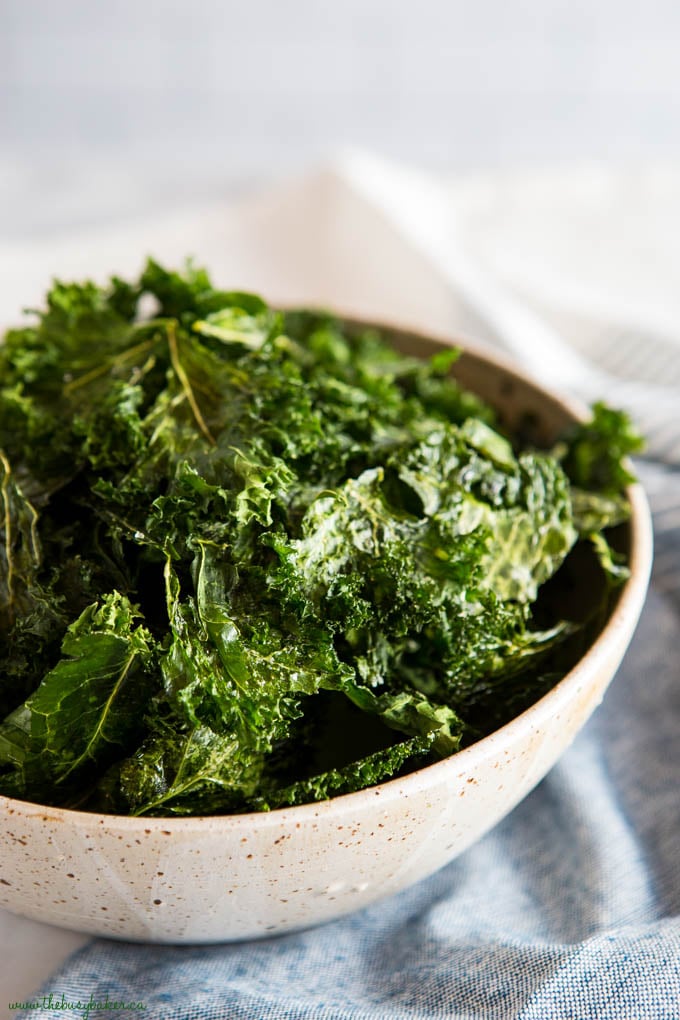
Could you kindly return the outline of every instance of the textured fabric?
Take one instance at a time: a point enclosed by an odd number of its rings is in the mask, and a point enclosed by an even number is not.
[[[97,1014],[185,1020],[473,1020],[678,1020],[680,1016],[680,636],[680,416],[675,409],[680,348],[639,333],[621,343],[603,333],[592,347],[593,369],[622,384],[634,410],[656,415],[649,455],[637,465],[655,511],[657,554],[652,586],[639,628],[621,668],[600,709],[550,774],[494,831],[430,879],[348,919],[311,930],[261,942],[204,948],[148,947],[95,940],[73,956],[42,990],[69,1001],[142,1001],[146,1011]],[[57,1008],[12,1013],[23,1018],[74,1015]],[[565,319],[545,312],[549,327],[568,337]],[[588,356],[589,346],[583,343],[578,357]]]

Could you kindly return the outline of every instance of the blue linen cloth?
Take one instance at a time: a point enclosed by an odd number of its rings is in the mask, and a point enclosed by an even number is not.
[[[680,1015],[680,638],[680,474],[660,461],[640,465],[646,486],[658,508],[656,573],[640,625],[622,666],[600,709],[548,777],[492,832],[432,878],[356,915],[320,928],[256,942],[208,947],[158,947],[94,940],[68,960],[34,1000],[51,991],[58,1001],[142,1002],[145,1010],[94,1013],[89,1016],[144,1017],[150,1020],[490,1020],[678,1020]],[[77,1015],[54,1007],[21,1012],[22,1020]]]

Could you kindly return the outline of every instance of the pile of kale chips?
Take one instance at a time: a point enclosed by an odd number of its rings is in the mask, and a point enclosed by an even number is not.
[[[428,362],[402,357],[374,330],[349,330],[329,315],[274,312],[255,296],[215,290],[204,271],[170,272],[150,261],[138,283],[55,284],[34,323],[9,332],[0,351],[0,719],[0,793],[37,802],[130,814],[181,815],[264,810],[358,790],[457,751],[518,713],[559,679],[602,616],[625,567],[604,533],[627,518],[625,455],[640,446],[626,416],[597,405],[592,424],[578,428],[550,453],[521,448],[493,428],[494,412],[449,375],[455,352],[444,351]],[[577,583],[590,570],[595,603],[584,614]]]

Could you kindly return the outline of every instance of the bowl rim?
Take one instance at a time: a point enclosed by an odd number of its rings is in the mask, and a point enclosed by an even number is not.
[[[469,776],[481,762],[493,756],[529,727],[538,732],[544,720],[563,708],[607,659],[612,639],[619,634],[632,635],[643,606],[650,578],[653,553],[653,537],[650,509],[643,487],[636,481],[625,489],[630,505],[630,574],[605,625],[586,652],[561,680],[537,701],[499,728],[462,750],[407,774],[357,791],[314,802],[262,811],[220,815],[160,816],[110,814],[45,805],[0,795],[0,818],[5,815],[67,823],[81,829],[141,830],[147,833],[187,833],[193,830],[252,831],[253,825],[265,829],[357,810],[380,798],[381,809],[394,800],[422,793],[446,773],[452,773],[459,779]],[[357,316],[332,307],[329,313],[351,326],[375,329],[411,340],[460,350],[461,356],[487,362],[553,405],[574,421],[588,420],[588,408],[582,401],[548,388],[514,361],[488,344],[460,333],[452,335],[433,330],[422,331],[405,324]],[[328,315],[330,309],[318,309]]]

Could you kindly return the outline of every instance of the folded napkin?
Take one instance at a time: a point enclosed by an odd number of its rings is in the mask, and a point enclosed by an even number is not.
[[[350,918],[309,931],[251,943],[208,947],[152,947],[97,940],[87,942],[28,1000],[38,1008],[12,1011],[16,1018],[65,1016],[60,1000],[144,1003],[136,1015],[167,1020],[362,1020],[518,1018],[522,1020],[660,1020],[680,1017],[680,696],[677,637],[680,627],[680,334],[674,317],[680,296],[671,263],[660,256],[677,244],[668,216],[654,216],[661,190],[666,211],[680,207],[679,175],[652,170],[630,176],[591,169],[569,176],[441,182],[352,153],[322,171],[234,208],[207,209],[90,238],[0,253],[0,320],[10,320],[17,302],[36,302],[55,267],[62,276],[132,271],[147,250],[172,261],[193,250],[225,285],[258,289],[275,301],[320,304],[477,338],[506,349],[543,381],[593,400],[597,395],[630,408],[649,436],[649,452],[637,465],[655,509],[657,556],[652,587],[638,632],[602,707],[541,785],[484,839],[430,879]],[[44,929],[45,945],[56,945],[59,935]],[[631,228],[621,241],[620,216]]]

